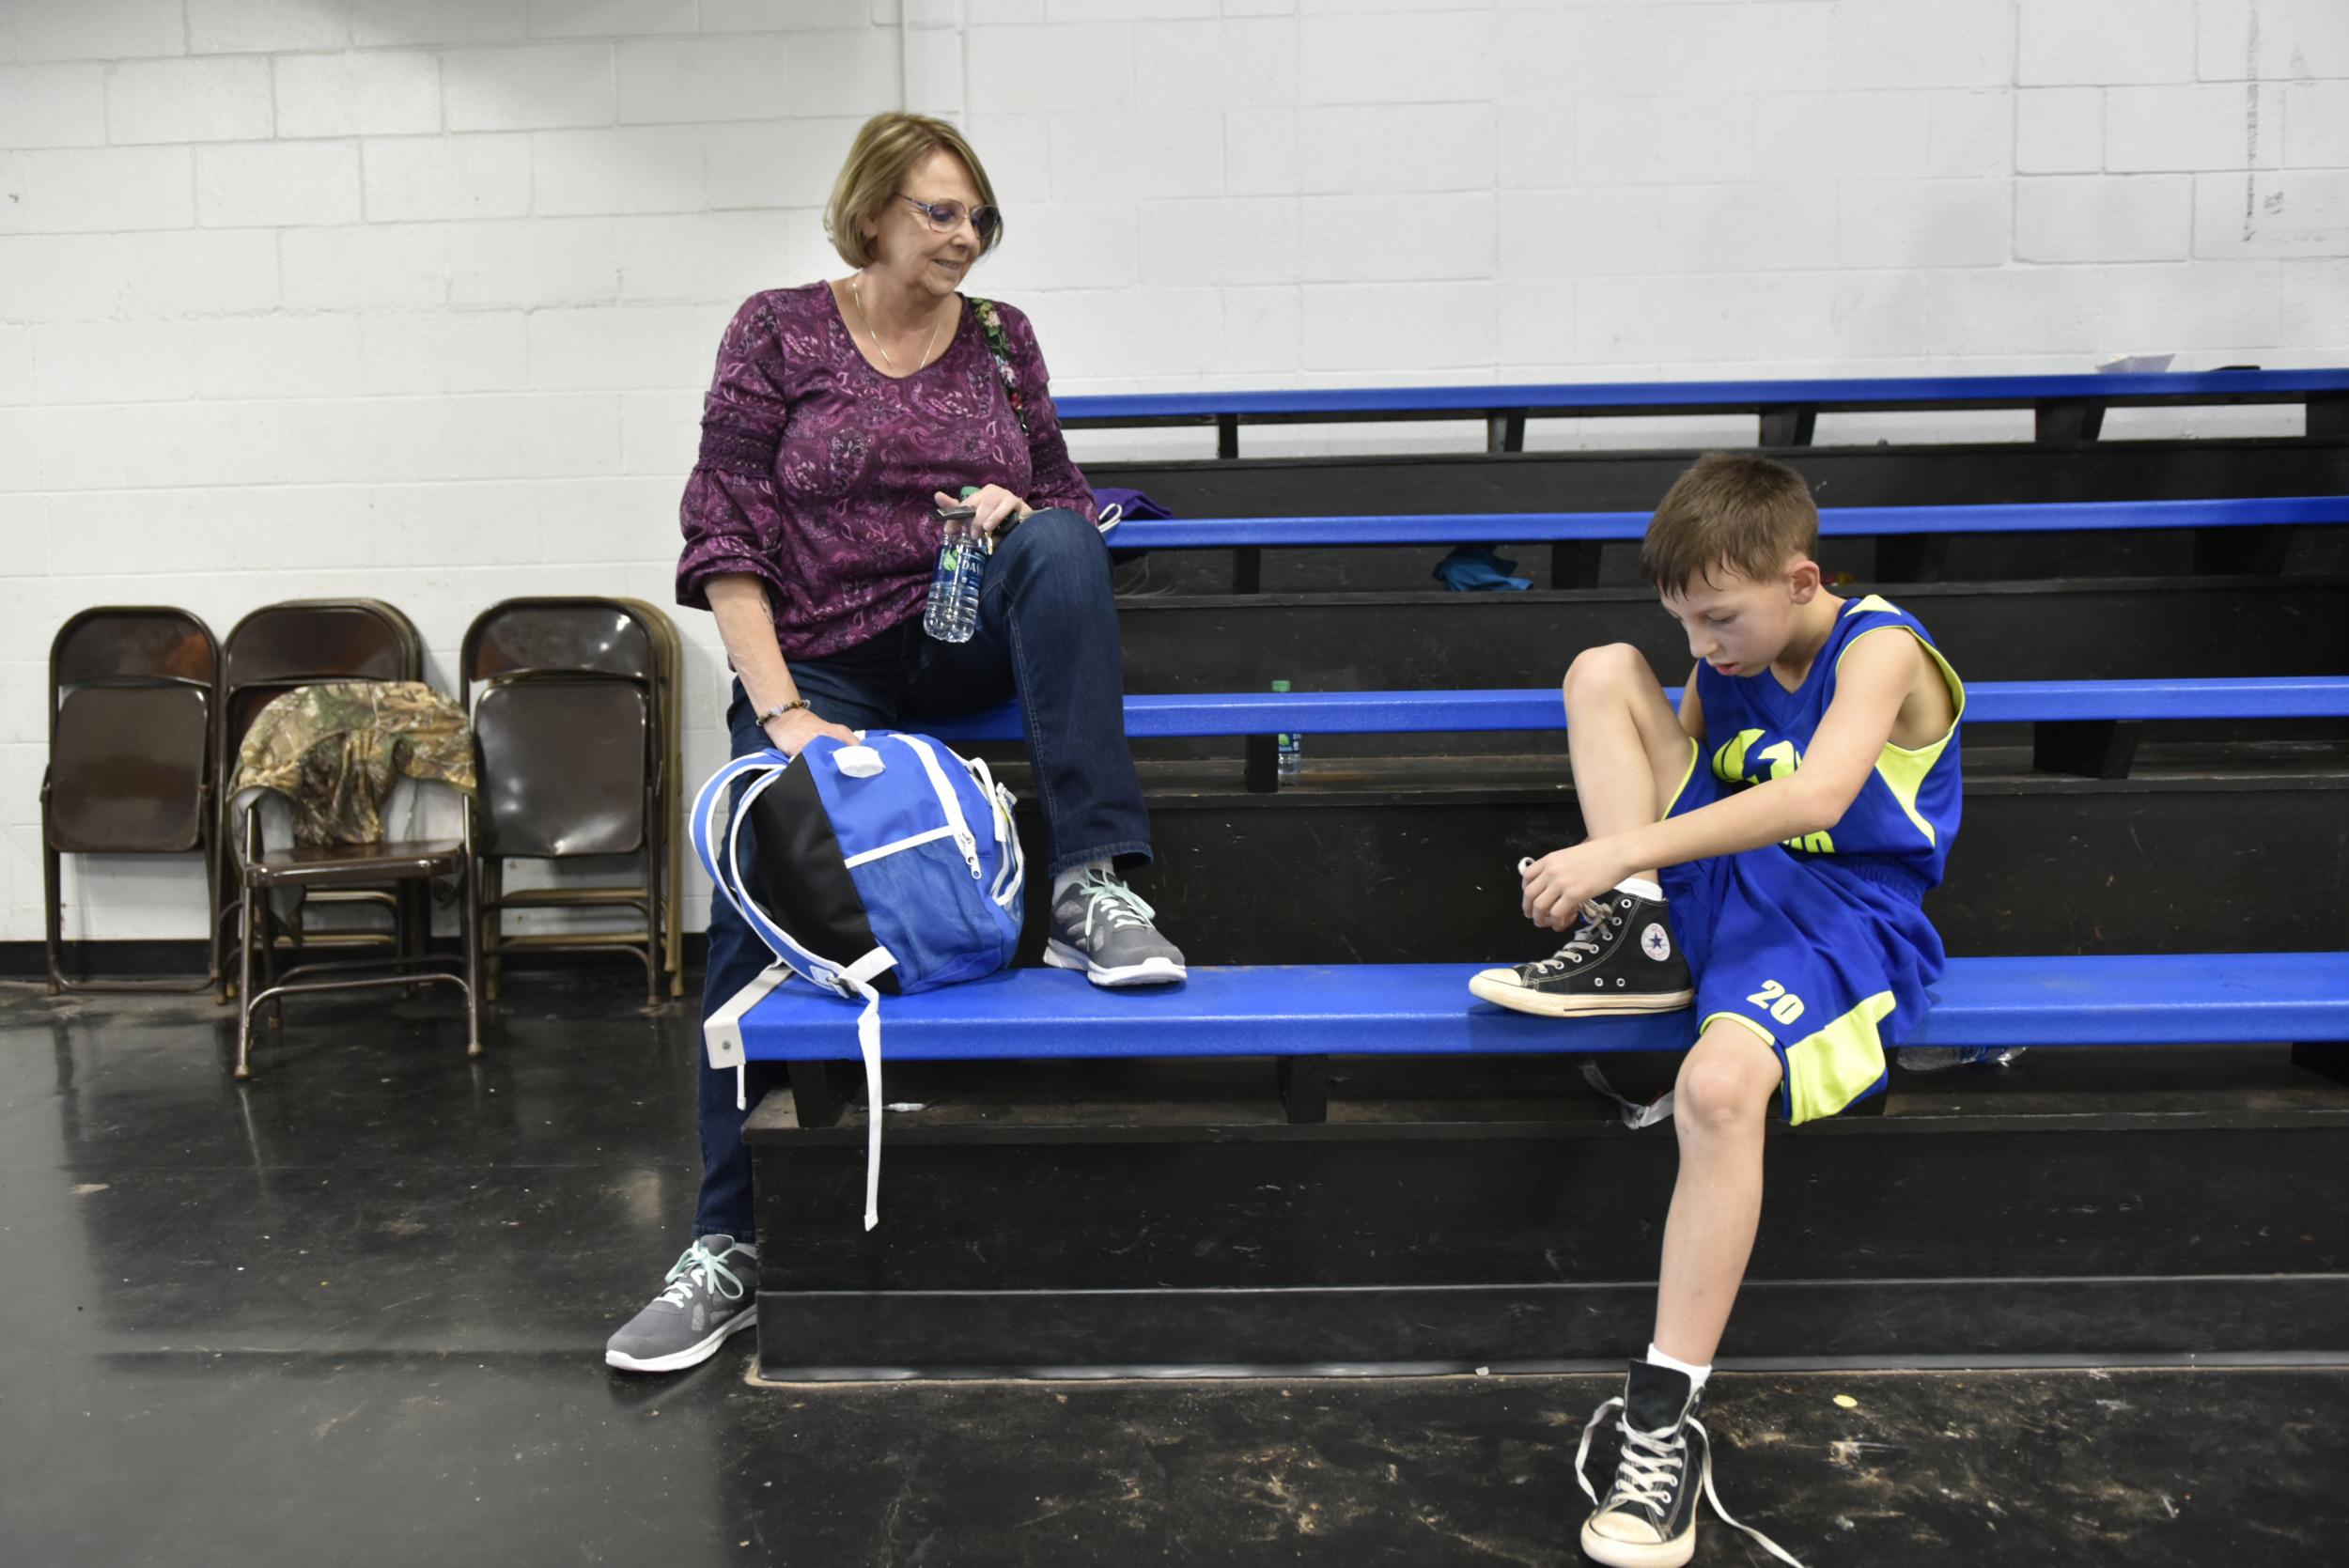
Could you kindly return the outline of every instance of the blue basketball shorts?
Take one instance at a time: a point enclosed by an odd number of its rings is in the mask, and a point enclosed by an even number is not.
[[[1928,1007],[1927,987],[1940,977],[1946,960],[1941,940],[1921,908],[1922,880],[1902,864],[1880,856],[1815,854],[1772,846],[1662,869],[1673,930],[1697,981],[1699,1035],[1719,1019],[1732,1019],[1772,1048],[1781,1064],[1781,1110],[1791,1125],[1833,1115],[1886,1089],[1887,1049],[1913,1030]],[[1692,740],[1690,768],[1666,816],[1683,815],[1720,798],[1724,787],[1705,765],[1703,748]]]

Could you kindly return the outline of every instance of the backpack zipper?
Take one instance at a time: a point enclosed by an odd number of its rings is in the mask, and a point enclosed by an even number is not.
[[[853,868],[918,846],[943,838],[955,836],[957,830],[950,825],[935,829],[875,847],[846,858],[844,865]]]
[[[958,799],[931,747],[924,741],[913,737],[900,734],[896,737],[915,753],[928,777],[946,816],[950,831],[964,858],[974,882],[984,882],[984,875],[973,836]]]

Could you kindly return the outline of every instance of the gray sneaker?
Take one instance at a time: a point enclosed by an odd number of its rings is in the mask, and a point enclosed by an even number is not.
[[[728,1336],[754,1324],[755,1247],[736,1243],[730,1235],[713,1235],[696,1239],[668,1273],[666,1289],[608,1340],[605,1359],[608,1366],[635,1372],[662,1373],[692,1367],[714,1356]]]
[[[1048,966],[1084,970],[1095,986],[1120,986],[1171,983],[1186,979],[1187,971],[1181,952],[1152,925],[1155,911],[1113,874],[1095,870],[1065,891],[1052,906],[1050,936],[1044,956]]]

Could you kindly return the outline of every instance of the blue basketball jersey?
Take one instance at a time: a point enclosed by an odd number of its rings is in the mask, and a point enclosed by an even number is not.
[[[1797,771],[1836,691],[1836,666],[1853,641],[1872,633],[1894,631],[1912,635],[1942,674],[1960,717],[1966,701],[1962,682],[1917,619],[1875,594],[1847,601],[1797,691],[1787,692],[1768,669],[1751,676],[1725,676],[1700,663],[1696,675],[1705,731],[1703,764],[1733,789]],[[1911,750],[1887,742],[1869,779],[1842,818],[1827,830],[1786,843],[1797,854],[1870,857],[1903,866],[1928,887],[1938,884],[1960,818],[1962,788],[1956,722],[1929,746]]]

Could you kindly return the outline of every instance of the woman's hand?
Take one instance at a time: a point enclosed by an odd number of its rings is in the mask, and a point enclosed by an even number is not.
[[[781,715],[764,720],[761,726],[774,746],[787,757],[795,757],[815,737],[827,736],[848,744],[858,744],[856,734],[844,726],[825,721],[807,708],[794,708]]]
[[[1608,893],[1635,868],[1623,864],[1605,840],[1592,840],[1554,852],[1530,863],[1523,869],[1523,911],[1535,925],[1564,932],[1578,922],[1582,903]]]
[[[1033,511],[1022,499],[1000,486],[988,485],[966,498],[952,497],[942,492],[934,492],[941,510],[967,506],[974,510],[973,525],[990,536],[1007,520],[1024,520]]]

